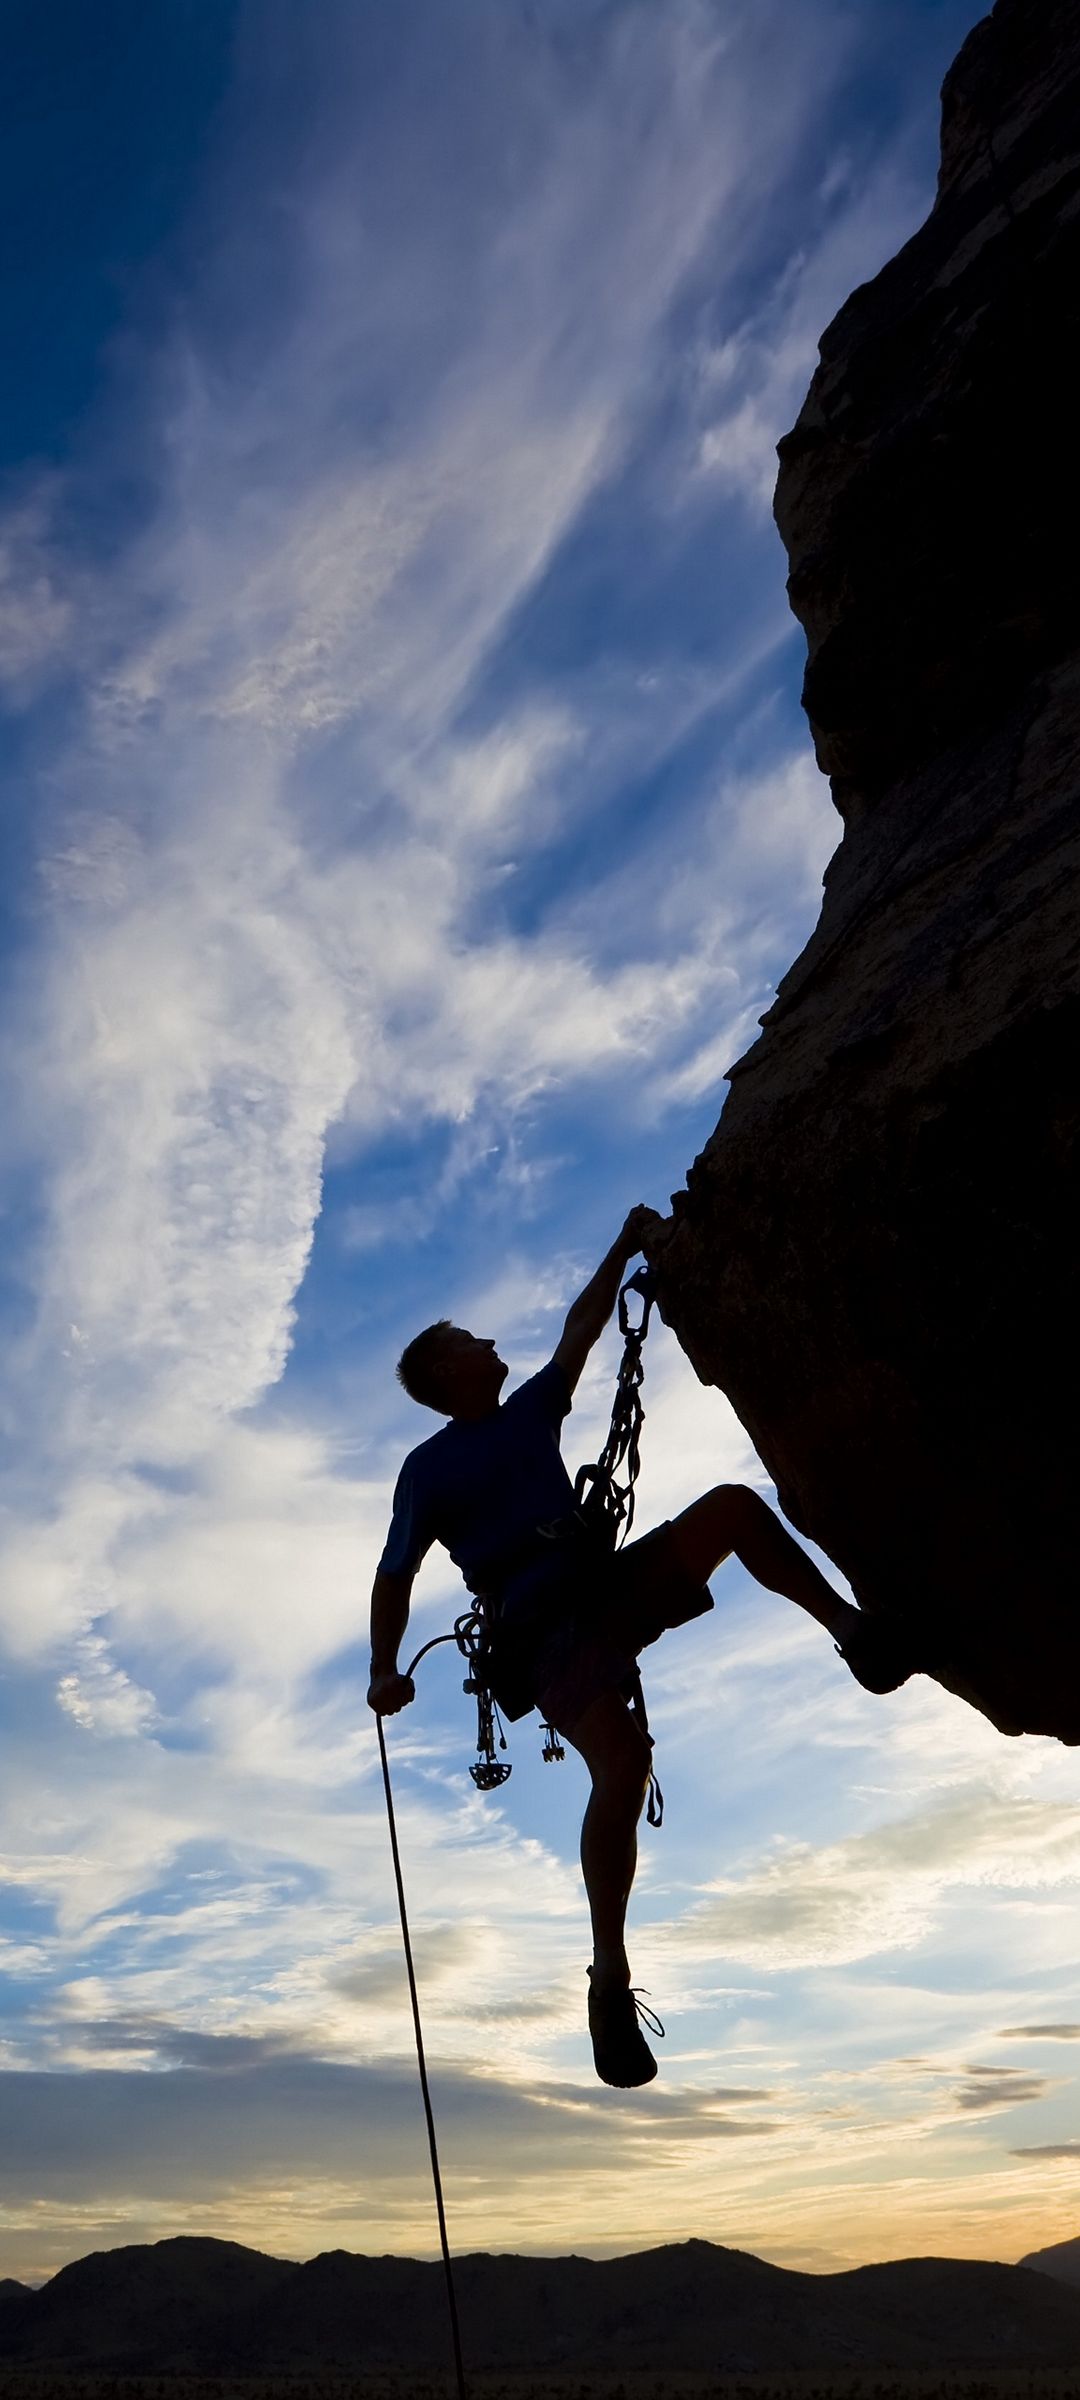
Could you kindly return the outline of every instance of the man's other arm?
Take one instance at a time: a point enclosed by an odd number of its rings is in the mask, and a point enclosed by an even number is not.
[[[414,1577],[411,1573],[392,1574],[381,1569],[376,1572],[371,1597],[371,1670],[367,1697],[370,1707],[379,1715],[396,1713],[415,1698],[415,1688],[411,1679],[399,1671],[398,1657],[409,1619],[411,1593]]]
[[[575,1389],[589,1352],[612,1317],[627,1264],[639,1252],[651,1231],[662,1223],[657,1212],[642,1204],[630,1211],[619,1237],[569,1311],[554,1357],[565,1373],[571,1392]]]

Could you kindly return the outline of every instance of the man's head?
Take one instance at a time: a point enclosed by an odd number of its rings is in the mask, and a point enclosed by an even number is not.
[[[404,1349],[397,1367],[398,1378],[410,1397],[440,1413],[454,1417],[479,1418],[495,1409],[509,1369],[499,1357],[493,1340],[479,1338],[443,1319],[425,1329]]]

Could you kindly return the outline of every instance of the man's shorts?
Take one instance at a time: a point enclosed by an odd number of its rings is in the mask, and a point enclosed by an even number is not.
[[[567,1735],[591,1703],[607,1690],[619,1690],[633,1673],[640,1651],[658,1639],[661,1633],[705,1614],[713,1605],[710,1593],[689,1575],[677,1556],[670,1520],[613,1554],[569,1551],[565,1581],[554,1585],[545,1606],[545,1624],[519,1645],[500,1636],[496,1649],[503,1654],[493,1682],[497,1701],[501,1682],[507,1694],[505,1713],[513,1718],[534,1704],[545,1720]]]

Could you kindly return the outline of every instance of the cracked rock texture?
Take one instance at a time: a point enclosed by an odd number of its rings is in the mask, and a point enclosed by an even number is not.
[[[1080,1741],[1080,1490],[1077,1391],[1078,1188],[1080,635],[1077,481],[1080,260],[1080,11],[1073,0],[1001,0],[966,42],[944,84],[939,192],[926,224],[873,282],[855,291],[821,341],[821,362],[796,426],[781,444],[775,515],[790,558],[790,599],[809,641],[804,703],[843,824],[816,930],[733,1077],[722,1119],[677,1198],[661,1257],[663,1311],[703,1379],[727,1391],[777,1484],[785,1513],[848,1574],[862,1605],[906,1621],[933,1673],[1008,1732],[1041,1731]]]

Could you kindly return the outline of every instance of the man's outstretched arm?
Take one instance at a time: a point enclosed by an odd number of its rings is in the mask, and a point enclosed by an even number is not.
[[[563,1369],[572,1392],[576,1387],[587,1356],[612,1316],[627,1264],[638,1254],[650,1232],[662,1222],[657,1212],[642,1204],[631,1210],[616,1241],[568,1313],[554,1358]]]
[[[400,1672],[398,1664],[399,1653],[408,1623],[413,1576],[409,1574],[392,1574],[379,1569],[376,1574],[371,1595],[371,1670],[367,1697],[370,1707],[379,1715],[396,1713],[416,1697],[412,1679]]]

